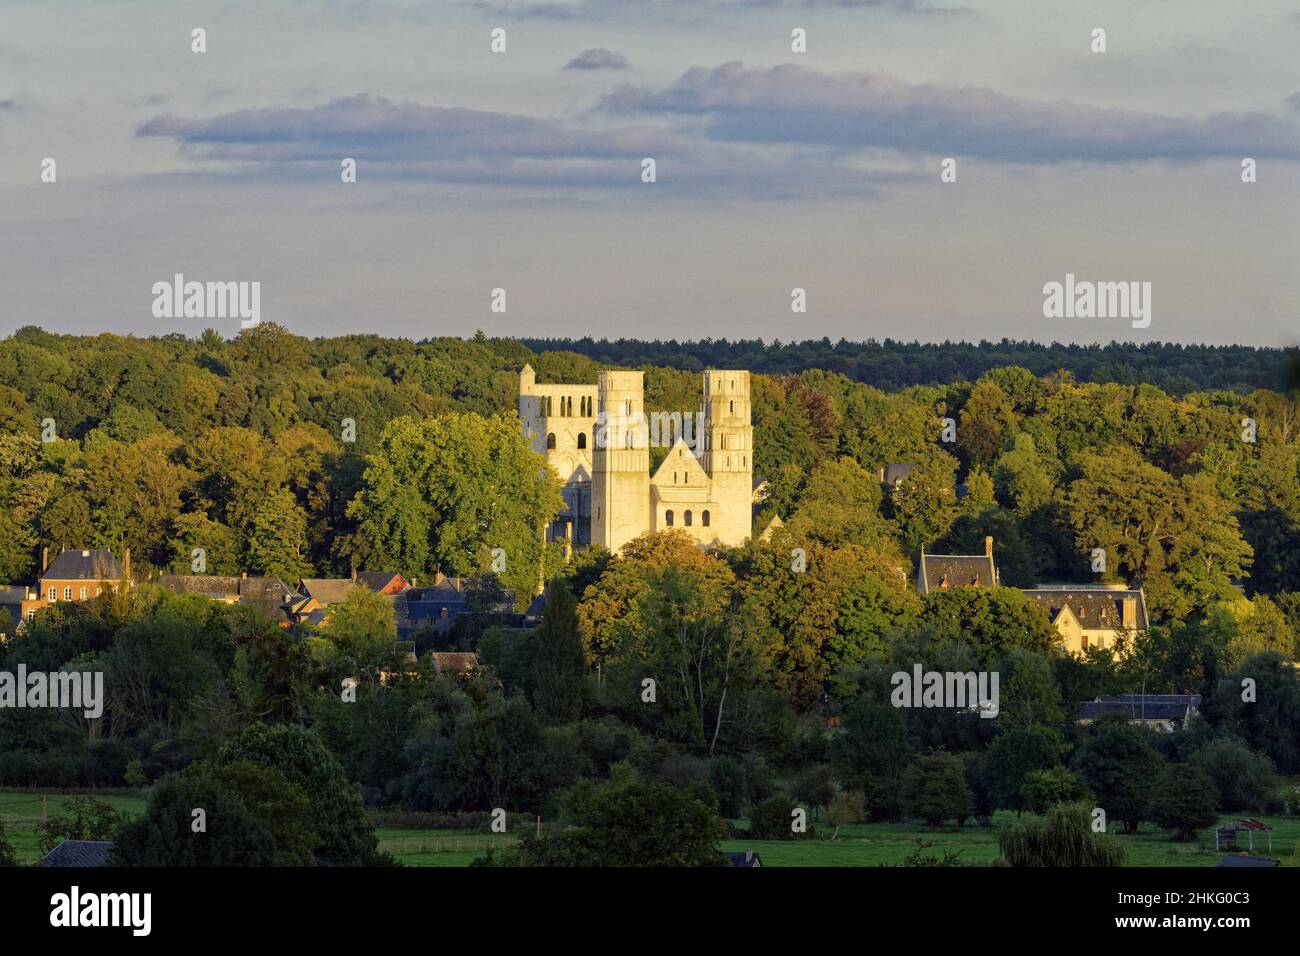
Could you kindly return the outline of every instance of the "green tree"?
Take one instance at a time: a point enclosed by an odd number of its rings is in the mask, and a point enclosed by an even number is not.
[[[318,864],[345,866],[382,865],[392,860],[379,852],[373,828],[366,815],[359,788],[347,780],[342,767],[317,734],[299,726],[254,724],[243,729],[222,748],[218,756],[219,766],[245,762],[278,771],[292,784],[301,788],[310,803],[312,831],[318,842],[315,851]]]
[[[548,589],[547,605],[533,639],[537,647],[535,663],[536,676],[532,699],[539,717],[547,723],[564,723],[576,720],[581,716],[588,678],[588,668],[577,615],[577,603],[564,580],[555,580]]]
[[[1090,809],[1082,804],[1057,804],[1049,809],[1046,815],[1022,820],[1001,831],[998,838],[1003,859],[1012,867],[1116,867],[1124,865],[1125,849],[1114,837],[1092,831]]]
[[[1219,795],[1209,775],[1192,764],[1174,764],[1167,767],[1152,805],[1152,818],[1162,828],[1172,831],[1174,840],[1185,841],[1194,839],[1198,830],[1211,826],[1217,821]]]
[[[933,832],[946,820],[965,817],[970,811],[970,796],[966,786],[964,766],[960,758],[950,753],[937,752],[916,756],[906,771],[903,783],[906,801],[912,813],[924,820]]]
[[[281,488],[269,495],[257,508],[252,521],[248,543],[247,558],[252,569],[258,573],[277,577],[286,582],[293,582],[311,574],[311,566],[306,557],[306,539],[307,515],[287,488]]]
[[[1110,819],[1123,820],[1128,833],[1135,833],[1140,822],[1149,818],[1156,785],[1164,769],[1164,761],[1148,741],[1147,731],[1117,718],[1104,718],[1091,726],[1089,736],[1075,757],[1074,767],[1083,777]]]

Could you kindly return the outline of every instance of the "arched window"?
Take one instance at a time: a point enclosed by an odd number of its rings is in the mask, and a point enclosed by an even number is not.
[[[692,526],[693,522],[693,518],[692,511],[688,510],[684,514],[684,525],[688,527]]]
[[[710,513],[707,509],[702,512],[702,526],[706,527],[710,527]]]
[[[546,446],[548,450],[554,450],[556,447],[556,437],[554,433],[548,433],[546,441]]]
[[[667,510],[665,513],[665,522],[666,526],[671,527],[674,525],[674,512],[671,510]]]
[[[729,412],[734,414],[734,400],[733,400],[729,402]]]
[[[587,449],[587,440],[584,432],[579,432],[577,439],[577,449]]]

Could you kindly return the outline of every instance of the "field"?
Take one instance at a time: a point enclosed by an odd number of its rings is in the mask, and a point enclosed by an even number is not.
[[[1016,821],[1013,813],[999,812],[988,829],[969,823],[965,828],[945,827],[933,833],[912,823],[866,823],[842,827],[837,840],[828,839],[832,829],[814,821],[815,837],[788,841],[752,841],[737,839],[723,841],[724,851],[758,851],[765,866],[806,867],[873,867],[899,865],[918,849],[918,840],[931,844],[922,851],[925,856],[942,857],[945,851],[957,852],[962,862],[989,863],[998,857],[997,830]],[[490,847],[511,845],[514,835],[462,830],[383,827],[376,830],[381,848],[391,853],[406,867],[465,867]],[[0,819],[22,863],[39,861],[36,829],[46,812],[52,816],[62,812],[64,799],[73,794],[0,790]],[[1214,851],[1212,830],[1203,831],[1197,842],[1175,843],[1163,832],[1145,824],[1136,835],[1119,837],[1128,852],[1129,866],[1214,866],[1222,855]],[[1256,833],[1255,852],[1294,866],[1293,855],[1300,837],[1300,817],[1256,817],[1273,826],[1273,851],[1266,853],[1267,833]],[[97,792],[89,794],[110,804],[126,815],[136,815],[144,809],[144,796],[131,791]],[[1231,822],[1237,816],[1223,816],[1221,823]]]

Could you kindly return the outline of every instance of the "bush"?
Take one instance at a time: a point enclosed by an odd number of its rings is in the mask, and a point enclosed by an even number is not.
[[[1116,867],[1124,864],[1125,850],[1114,837],[1092,831],[1090,809],[1081,804],[1057,804],[1045,816],[1027,818],[999,833],[999,846],[1004,860],[1013,867]]]
[[[1172,831],[1174,840],[1185,841],[1195,839],[1196,831],[1213,825],[1218,819],[1219,794],[1209,776],[1199,768],[1188,764],[1176,764],[1167,768],[1152,807],[1152,817],[1163,828]]]
[[[1205,745],[1191,758],[1190,763],[1207,774],[1218,791],[1221,809],[1226,812],[1262,810],[1280,784],[1271,762],[1265,755],[1254,753],[1243,744],[1233,738],[1218,738]]]
[[[807,838],[813,835],[813,825],[809,822],[806,832],[796,832],[791,828],[795,818],[793,811],[800,808],[798,803],[790,798],[779,795],[768,798],[751,809],[749,821],[749,835],[752,839],[765,840],[787,840]]]

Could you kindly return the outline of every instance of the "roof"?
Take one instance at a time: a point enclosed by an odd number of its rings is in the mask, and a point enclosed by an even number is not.
[[[1195,694],[1173,695],[1119,695],[1112,697],[1099,697],[1079,705],[1078,717],[1082,719],[1096,719],[1111,714],[1119,714],[1130,720],[1184,720],[1190,712],[1199,708],[1201,697]]]
[[[729,859],[731,866],[736,867],[762,867],[760,854],[751,850],[747,850],[742,852],[727,852],[726,855]]]
[[[1135,600],[1136,628],[1144,630],[1150,625],[1143,590],[1119,587],[1076,585],[1058,586],[1050,585],[1022,591],[1031,599],[1046,611],[1050,620],[1054,621],[1066,605],[1084,628],[1092,629],[1123,628],[1123,601]]]
[[[65,550],[55,559],[41,575],[41,579],[60,580],[82,580],[105,581],[119,580],[123,575],[122,568],[110,550]]]
[[[991,555],[966,556],[962,555],[932,555],[922,553],[921,558],[920,589],[922,594],[935,590],[965,586],[994,587],[997,583],[996,567]]]
[[[1222,857],[1216,867],[1238,868],[1247,867],[1278,867],[1281,861],[1263,857],[1254,857],[1243,854],[1233,854]]]
[[[311,597],[321,604],[326,605],[343,603],[346,599],[348,591],[358,583],[349,578],[326,579],[309,579],[303,578],[299,588],[300,592]]]
[[[159,576],[159,586],[181,594],[201,594],[207,596],[238,596],[240,579],[235,576],[201,575],[178,575],[164,574]]]
[[[880,471],[880,477],[883,482],[892,485],[908,478],[917,466],[915,463],[895,463],[884,466]]]
[[[27,599],[28,591],[26,587],[20,586],[0,585],[0,605],[12,604],[21,605],[23,601]]]
[[[478,659],[476,653],[446,652],[430,652],[427,656],[437,672],[442,673],[465,673],[478,665]]]
[[[98,867],[107,865],[109,856],[114,846],[112,841],[64,840],[43,857],[41,863],[42,867]]]
[[[284,620],[286,615],[282,606],[296,593],[278,577],[248,577],[239,579],[239,604],[257,609],[274,620]]]
[[[397,572],[379,571],[381,572],[358,572],[355,579],[357,584],[362,585],[377,593],[383,593],[388,589],[405,583],[405,579]]]

